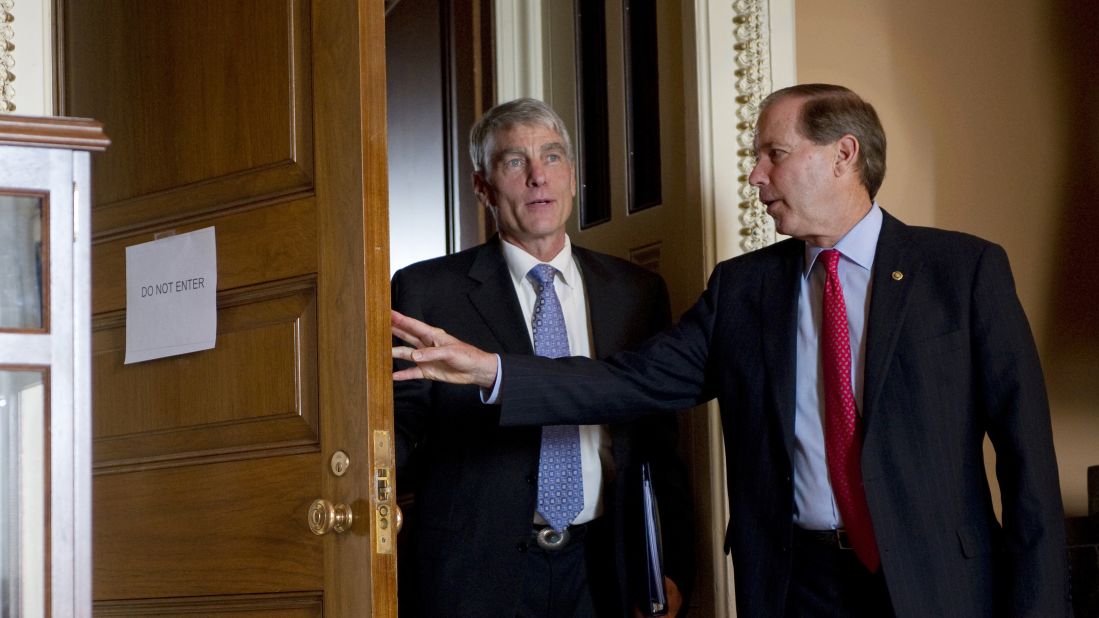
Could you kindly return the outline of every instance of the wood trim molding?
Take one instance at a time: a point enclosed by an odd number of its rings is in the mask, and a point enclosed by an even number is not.
[[[92,151],[104,151],[110,143],[103,129],[103,124],[95,120],[79,118],[37,117],[12,115],[0,115],[0,144],[27,146],[35,146]]]
[[[187,614],[206,615],[226,613],[239,613],[243,615],[270,616],[278,612],[286,616],[321,615],[325,600],[319,595],[304,593],[271,593],[247,595],[223,595],[207,597],[161,598],[108,600],[99,600],[95,605],[95,616],[138,616],[161,615],[183,615]]]
[[[157,615],[241,613],[257,616],[280,612],[288,616],[307,615],[322,615],[323,597],[317,594],[292,592],[290,593],[277,593],[238,595],[224,595],[196,598],[192,597],[127,600],[105,600],[95,602],[94,607],[96,616],[142,616]]]
[[[773,242],[777,239],[772,224],[748,183],[756,106],[772,89],[793,84],[795,80],[794,53],[794,0],[697,0],[696,5],[696,44],[699,111],[700,193],[702,197],[708,266]],[[737,174],[727,174],[729,169],[737,169]]]
[[[497,74],[496,89],[496,102],[502,102],[525,96],[545,100],[545,87],[543,39],[543,13],[541,0],[517,3],[506,0],[494,0],[494,22],[495,62]]]

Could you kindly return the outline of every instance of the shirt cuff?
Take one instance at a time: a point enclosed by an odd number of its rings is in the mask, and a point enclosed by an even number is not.
[[[496,353],[497,367],[496,379],[490,392],[484,388],[479,389],[482,403],[491,405],[498,403],[500,387],[502,380],[502,363],[500,355]]]

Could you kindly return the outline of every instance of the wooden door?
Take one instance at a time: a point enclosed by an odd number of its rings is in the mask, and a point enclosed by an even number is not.
[[[92,232],[93,464],[93,598],[99,615],[395,616],[394,502],[386,484],[391,482],[392,422],[389,370],[384,21],[382,0],[60,0],[58,14],[60,98],[62,113],[101,119],[114,147],[93,160]],[[218,333],[215,349],[125,366],[125,246],[210,226],[215,227],[218,270]],[[351,530],[317,537],[306,524],[310,503],[319,498],[351,506]],[[338,450],[350,458],[345,473],[337,476],[330,461]]]

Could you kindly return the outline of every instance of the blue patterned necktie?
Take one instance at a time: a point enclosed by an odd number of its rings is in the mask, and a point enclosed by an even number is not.
[[[578,425],[559,425],[543,427],[540,457],[537,509],[554,530],[561,531],[581,512],[584,502]],[[548,264],[540,264],[531,269],[527,276],[533,282],[537,295],[532,323],[535,354],[552,358],[568,356],[570,352],[563,312],[553,284],[557,270]]]

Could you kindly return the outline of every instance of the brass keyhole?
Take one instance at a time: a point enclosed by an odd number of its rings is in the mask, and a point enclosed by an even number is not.
[[[330,462],[330,468],[335,476],[340,477],[346,473],[350,465],[350,458],[343,450],[338,450],[332,454]]]

